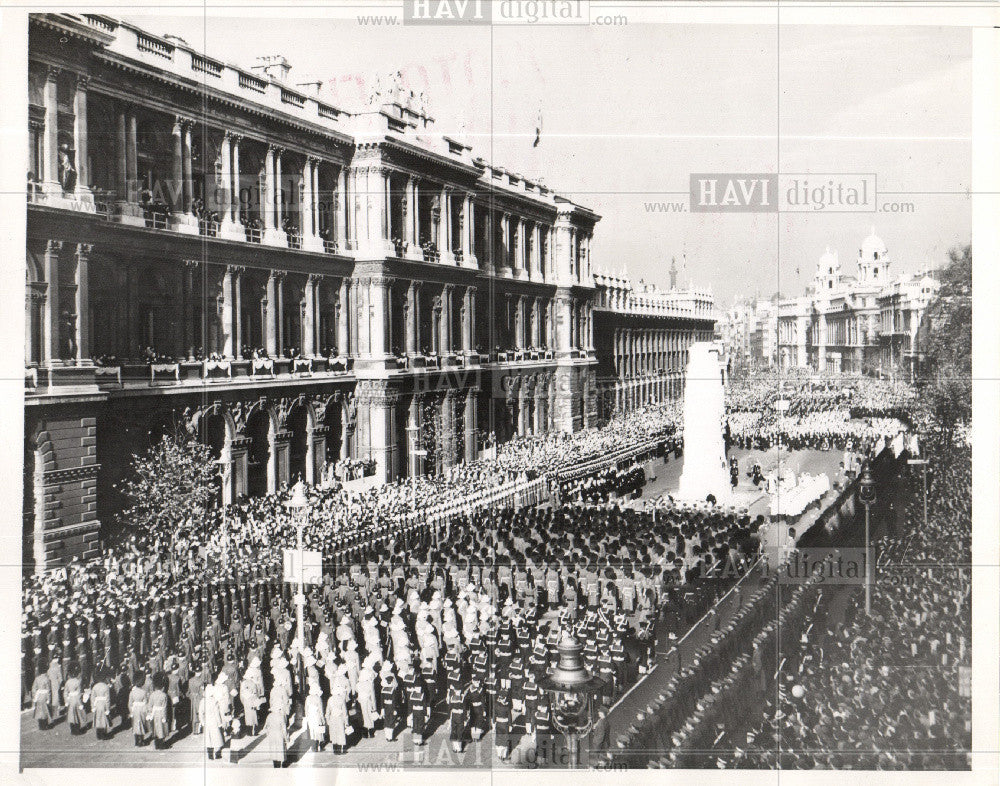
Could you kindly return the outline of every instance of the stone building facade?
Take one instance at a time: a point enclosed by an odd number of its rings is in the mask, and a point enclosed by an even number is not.
[[[858,252],[856,275],[845,275],[837,252],[828,248],[818,262],[813,282],[804,296],[779,300],[777,321],[778,362],[781,369],[808,368],[821,372],[858,373],[874,371],[887,353],[885,349],[886,314],[892,306],[885,298],[898,288],[899,281],[891,279],[891,259],[885,244],[872,227],[870,235],[864,239]],[[920,310],[927,305],[915,302],[912,306]]]
[[[325,103],[311,87],[292,84],[283,58],[265,58],[248,70],[219,61],[175,38],[159,36],[101,14],[31,16],[29,47],[29,154],[25,320],[24,562],[36,571],[98,552],[101,529],[121,505],[114,487],[127,471],[130,457],[180,422],[211,446],[220,466],[222,502],[269,492],[298,477],[315,482],[326,467],[344,459],[372,460],[378,481],[443,469],[475,457],[486,439],[554,430],[574,431],[596,420],[595,289],[589,246],[599,215],[532,180],[483,160],[464,142],[438,133],[423,101],[394,84],[384,84],[365,111],[353,112]]]
[[[912,378],[919,372],[921,353],[919,344],[920,328],[925,312],[940,284],[930,272],[891,277],[892,261],[885,244],[873,228],[858,250],[856,275],[845,275],[836,252],[829,249],[820,257],[813,282],[804,296],[781,300],[777,307],[777,358],[781,370],[798,367],[830,372],[896,374]]]
[[[666,291],[644,282],[633,283],[627,276],[599,272],[595,277],[594,337],[597,360],[597,385],[599,389],[598,418],[606,419],[616,412],[629,412],[644,406],[678,398],[683,392],[688,347],[695,342],[712,340],[715,326],[714,299],[710,291],[693,289],[682,291],[672,288]]]

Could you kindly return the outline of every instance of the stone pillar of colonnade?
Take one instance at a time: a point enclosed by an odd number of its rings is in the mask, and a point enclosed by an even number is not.
[[[438,322],[439,333],[437,346],[439,356],[447,357],[453,354],[453,345],[451,332],[452,318],[452,309],[453,285],[447,284],[442,286],[440,298],[440,314]]]
[[[450,186],[443,184],[440,195],[439,234],[438,248],[440,253],[440,261],[444,264],[455,265],[455,259],[452,249],[453,234],[452,229],[452,213],[451,208],[452,190]]]
[[[89,77],[85,75],[75,75],[72,82],[73,94],[72,103],[74,111],[74,123],[73,128],[75,160],[77,175],[74,193],[75,198],[82,203],[81,207],[89,211],[93,200],[93,196],[90,187],[91,176],[89,170],[87,96]]]
[[[467,287],[464,292],[461,310],[462,324],[462,351],[466,358],[476,354],[476,338],[475,334],[476,316],[476,287]]]
[[[276,148],[269,144],[266,149],[263,166],[260,173],[260,220],[263,225],[261,241],[276,244],[274,225],[275,182],[274,177]]]
[[[319,162],[315,157],[304,156],[299,205],[300,223],[299,227],[302,237],[302,249],[311,251],[324,252],[324,247],[323,241],[319,234],[317,207],[318,193],[318,172]]]
[[[399,475],[399,451],[395,436],[398,431],[396,424],[397,405],[400,394],[388,387],[388,382],[383,380],[364,380],[358,383],[358,405],[359,431],[364,437],[361,449],[366,448],[376,465],[376,478],[383,482],[390,482]]]
[[[234,216],[234,209],[239,199],[239,138],[230,131],[223,131],[220,145],[221,185],[218,189],[216,205],[220,218],[219,235],[224,238],[234,240],[245,240],[245,233],[238,221],[238,214]]]
[[[316,351],[315,342],[315,324],[317,276],[310,274],[307,278],[303,292],[301,322],[301,345],[304,357],[313,357]]]
[[[416,177],[408,175],[405,182],[402,209],[402,239],[405,245],[404,256],[409,258],[417,242],[416,215]]]
[[[234,314],[233,304],[234,270],[233,266],[227,266],[222,276],[220,287],[221,315],[221,323],[222,331],[220,352],[225,357],[231,359],[234,355],[234,347],[233,334],[234,324],[233,320]]]
[[[46,79],[43,91],[43,103],[45,114],[42,149],[43,149],[43,190],[47,195],[58,198],[63,197],[63,190],[59,178],[58,96],[58,85],[61,69],[55,66],[47,66]]]
[[[348,174],[345,166],[339,166],[337,171],[336,190],[333,207],[334,211],[334,237],[338,253],[343,254],[347,253],[348,229],[350,221],[349,216],[349,208],[352,203],[348,193]]]
[[[479,262],[475,254],[475,203],[470,191],[463,194],[463,205],[461,217],[462,225],[462,250],[464,266],[473,269],[478,269]]]

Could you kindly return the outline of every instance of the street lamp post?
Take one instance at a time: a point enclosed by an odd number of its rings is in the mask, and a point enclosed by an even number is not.
[[[871,569],[870,546],[870,507],[876,502],[875,482],[870,469],[870,462],[866,462],[864,466],[859,484],[859,499],[865,508],[865,608],[867,616],[871,616]]]
[[[554,726],[566,736],[568,755],[568,768],[573,769],[579,765],[580,751],[580,738],[589,733],[594,724],[593,711],[593,699],[606,683],[602,678],[591,675],[582,659],[583,644],[568,630],[563,632],[558,647],[558,662],[553,672],[539,681],[539,687],[552,696],[552,718]]]
[[[305,494],[305,484],[300,479],[292,489],[292,496],[285,504],[291,515],[296,528],[297,536],[298,566],[298,592],[295,597],[297,621],[297,638],[300,650],[305,646],[304,629],[304,608],[305,604],[304,585],[304,551],[303,536],[308,517],[309,504]]]

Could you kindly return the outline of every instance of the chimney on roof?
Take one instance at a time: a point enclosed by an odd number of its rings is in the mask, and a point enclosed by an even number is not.
[[[259,56],[256,63],[251,70],[259,76],[266,77],[281,82],[286,81],[291,67],[285,57],[280,55],[272,55],[270,56]]]

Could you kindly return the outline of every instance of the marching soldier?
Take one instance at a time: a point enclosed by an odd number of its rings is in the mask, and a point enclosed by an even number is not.
[[[142,747],[148,743],[149,727],[149,721],[147,717],[148,709],[148,695],[145,687],[146,677],[142,672],[138,672],[128,698],[128,705],[134,739],[135,747]]]
[[[480,681],[474,677],[471,682],[470,686],[465,698],[467,709],[467,721],[472,740],[476,742],[482,737],[488,727],[488,722],[486,712],[486,702]]]
[[[453,752],[461,753],[464,746],[464,739],[468,718],[465,693],[457,686],[451,686],[448,691],[448,699],[450,723],[449,735]]]
[[[155,748],[159,750],[163,749],[170,732],[170,722],[168,717],[170,704],[166,691],[167,680],[164,674],[161,672],[154,675],[152,679],[152,691],[149,696],[148,703],[148,714],[151,719],[152,734]]]
[[[494,743],[496,755],[499,760],[506,762],[510,755],[511,739],[512,709],[510,696],[507,691],[501,690],[498,694],[494,706]]]
[[[383,725],[386,741],[392,741],[395,736],[395,732],[403,714],[403,709],[401,705],[402,697],[401,691],[391,662],[387,661],[381,665],[381,693],[383,713]]]
[[[420,681],[413,671],[412,667],[409,667],[404,680],[407,686],[413,739],[415,745],[421,746],[425,743],[424,736],[426,727],[428,712],[424,688]]]
[[[91,690],[91,708],[94,715],[93,723],[97,739],[102,740],[107,739],[111,726],[111,692],[110,687],[106,680],[106,672],[99,670],[96,675],[96,681]]]
[[[52,721],[51,697],[52,687],[45,665],[44,660],[40,660],[37,667],[37,674],[32,684],[31,691],[34,718],[37,722],[39,730],[47,730]]]

